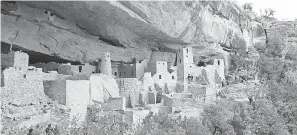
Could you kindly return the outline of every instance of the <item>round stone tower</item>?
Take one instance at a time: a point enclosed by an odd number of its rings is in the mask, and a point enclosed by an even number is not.
[[[111,62],[110,53],[108,52],[104,52],[103,54],[102,52],[100,59],[99,57],[98,62],[97,73],[107,74],[105,75],[111,76],[112,74]]]

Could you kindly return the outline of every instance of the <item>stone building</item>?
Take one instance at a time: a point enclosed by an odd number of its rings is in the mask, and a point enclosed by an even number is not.
[[[104,52],[106,53],[102,53],[100,58],[98,59],[97,72],[98,73],[107,74],[105,75],[111,76],[112,74],[111,62],[110,53],[108,52]]]
[[[177,78],[177,74],[176,70],[174,70],[171,72],[168,71],[168,66],[166,61],[154,61],[156,62],[149,63],[147,69],[148,71],[152,73],[152,77],[154,81],[154,83],[160,87],[164,92],[166,88],[167,89],[171,92],[174,91],[175,91],[176,87]]]
[[[78,75],[70,76],[64,79],[47,81],[44,81],[44,92],[50,99],[58,101],[59,104],[62,104],[67,106],[71,109],[71,113],[73,117],[78,115],[82,115],[81,120],[83,120],[87,114],[87,106],[94,104],[102,104],[110,109],[122,109],[126,102],[124,98],[120,98],[119,90],[115,80],[110,76],[103,74],[91,74],[89,75]]]
[[[87,113],[87,107],[89,103],[90,97],[89,91],[90,87],[90,84],[88,80],[56,80],[54,81],[45,81],[44,84],[44,93],[53,100],[58,102],[60,104],[65,105],[71,109],[70,118],[75,118],[76,116],[79,120],[83,121],[84,120]]]
[[[46,73],[50,72],[51,71],[55,71],[59,74],[68,75],[72,75],[73,73],[71,69],[71,65],[69,64],[61,64],[53,62],[48,62],[50,63],[38,63],[32,64],[30,65],[38,68],[42,68],[42,71]]]
[[[191,75],[193,71],[192,68],[194,68],[193,57],[192,51],[192,47],[183,47],[185,48],[180,47],[178,50],[177,55],[177,80],[180,86],[180,88],[179,86],[180,91],[187,91],[188,89],[188,76],[190,76]]]
[[[202,77],[203,77],[207,83],[207,88],[210,88],[205,91],[206,95],[213,95],[215,91],[213,89],[218,86],[219,86],[220,82],[225,78],[225,72],[224,63],[223,59],[213,59],[212,63],[208,65],[199,66],[194,64],[193,59],[192,47],[183,47],[185,48],[180,47],[178,50],[177,55],[177,80],[179,92],[189,92],[189,87],[192,87],[196,84],[200,84],[195,80]],[[193,89],[191,88],[190,92],[191,90],[193,93]]]
[[[129,96],[133,107],[139,103],[139,95],[141,92],[140,90],[142,85],[141,81],[140,81],[136,78],[118,78],[117,81],[117,83],[119,87],[121,97],[125,97],[127,99],[126,101],[126,105],[128,105],[129,100]]]
[[[147,66],[147,60],[146,59],[139,61],[135,60],[134,63],[130,64],[127,64],[121,63],[118,68],[119,76],[119,78],[141,78],[144,74],[145,70]]]
[[[119,78],[119,73],[118,69],[119,65],[115,64],[112,64],[112,74],[115,78]]]
[[[82,65],[71,65],[71,70],[75,76],[76,73],[77,74],[89,74],[96,73],[96,66],[91,65],[88,63],[86,63]]]
[[[7,54],[1,54],[1,66],[8,67],[25,67],[29,65],[29,55],[27,53],[23,53],[23,52],[18,51],[16,52],[10,52]]]
[[[70,63],[68,64],[61,64],[53,62],[49,62],[51,63],[36,63],[31,65],[34,66],[38,68],[42,68],[42,71],[48,73],[46,72],[52,71],[56,71],[60,74],[67,75],[84,74],[91,74],[96,72],[96,66],[91,65],[88,63],[81,65],[71,65]]]

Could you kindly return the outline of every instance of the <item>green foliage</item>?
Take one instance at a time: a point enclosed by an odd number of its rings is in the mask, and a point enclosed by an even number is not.
[[[157,93],[156,99],[156,103],[161,103],[162,97],[162,93],[163,92],[159,91]]]
[[[291,50],[296,50],[296,47],[291,45],[288,41],[288,37],[289,33],[293,33],[291,26],[285,25],[285,24],[272,29],[268,38],[268,41],[265,47],[266,48],[264,52],[260,52],[261,56],[258,62],[258,67],[260,71],[260,77],[265,81],[268,86],[268,92],[267,94],[270,100],[263,100],[260,102],[256,102],[256,104],[261,105],[259,109],[250,116],[252,118],[256,121],[252,122],[265,126],[260,129],[257,129],[258,132],[264,134],[287,134],[288,130],[292,134],[296,134],[297,130],[297,99],[296,66],[297,62],[295,58],[296,52]],[[267,12],[267,16],[271,15]],[[252,130],[256,131],[256,127]],[[274,127],[272,129],[267,127]]]
[[[139,105],[142,107],[144,107],[145,103],[144,105],[144,100],[142,94],[139,94]]]
[[[71,127],[69,130],[71,135],[123,135],[123,134],[128,132],[130,128],[127,123],[122,123],[124,122],[115,119],[115,116],[110,113],[111,114],[106,114],[105,117],[101,117],[97,122],[89,121],[86,122],[79,125],[78,126],[78,122],[74,119],[71,123]],[[65,134],[67,133],[62,133]]]
[[[129,108],[133,108],[131,98],[129,94],[127,106]]]
[[[213,135],[217,134],[228,135],[234,135],[236,134],[230,122],[227,121],[226,116],[224,113],[224,109],[220,106],[216,105],[211,105],[206,108],[205,109],[203,113],[202,123],[203,123]]]
[[[247,120],[246,119],[247,126],[248,124],[250,128],[248,129],[250,130],[254,133],[260,135],[267,134],[276,135],[283,134],[281,135],[286,135],[288,132],[281,118],[278,114],[277,111],[273,105],[271,101],[264,99],[262,100],[258,100],[255,105],[256,105],[255,110],[253,109],[249,109],[247,112],[247,116],[245,116],[251,118]]]
[[[252,3],[245,3],[243,6],[244,11],[245,10],[252,11]]]
[[[140,135],[145,135],[149,134],[154,135],[208,135],[210,134],[208,130],[204,127],[198,119],[192,118],[187,119],[187,118],[182,119],[181,117],[173,118],[170,116],[165,114],[161,114],[153,115],[153,113],[150,113],[144,120],[142,125],[141,126],[135,134]]]

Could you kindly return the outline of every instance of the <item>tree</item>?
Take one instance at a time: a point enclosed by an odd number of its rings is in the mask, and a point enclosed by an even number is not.
[[[131,98],[129,94],[127,107],[129,108],[133,108]]]
[[[214,135],[220,133],[218,134],[229,135],[234,135],[236,134],[232,126],[226,119],[226,116],[223,114],[225,113],[223,108],[221,106],[215,105],[211,105],[206,108],[205,108],[203,113],[202,116],[203,116],[202,121],[203,125],[207,127],[210,132]]]
[[[266,9],[264,9],[265,13],[264,16],[267,17],[273,17],[275,12],[276,11],[270,8]]]
[[[246,3],[243,5],[243,9],[248,11],[252,11],[252,3]]]
[[[135,134],[141,135],[145,135],[149,134],[154,135],[210,135],[210,133],[205,126],[201,124],[201,123],[198,119],[194,118],[186,118],[182,119],[182,117],[173,118],[166,114],[158,114],[154,115],[152,112],[143,120],[143,123],[137,130]]]
[[[161,103],[162,97],[162,93],[163,92],[159,91],[157,93],[156,99],[156,103]]]
[[[139,93],[139,104],[141,107],[145,107],[143,106],[145,105],[143,97],[141,93]]]

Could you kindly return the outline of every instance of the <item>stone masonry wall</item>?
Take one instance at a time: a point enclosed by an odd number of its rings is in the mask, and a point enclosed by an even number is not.
[[[141,92],[137,91],[120,91],[120,93],[121,97],[125,97],[126,99],[126,105],[128,105],[129,95],[130,95],[132,106],[138,105],[139,103],[139,93]]]
[[[96,66],[90,65],[91,64],[86,64],[84,65],[71,65],[71,71],[75,74],[87,74],[96,73]],[[81,71],[79,71],[79,69],[81,66]]]
[[[13,53],[6,54],[2,54],[1,52],[1,65],[5,66],[6,67],[13,67],[14,63],[14,57]]]
[[[43,82],[44,88],[44,92],[50,99],[55,101],[56,99],[60,105],[61,104],[66,105],[66,81],[64,80],[53,80],[51,81],[45,81]]]
[[[27,53],[19,52],[14,52],[14,67],[25,67],[29,65],[29,55]]]
[[[120,97],[122,98],[115,98],[108,100],[110,101],[102,104],[102,109],[106,111],[121,110],[125,110],[126,106],[126,98],[124,97]]]
[[[121,78],[136,78],[136,66],[135,62],[134,64],[125,64],[121,63],[118,68],[119,76]]]
[[[29,65],[29,55],[25,53],[21,52],[10,52],[7,54],[1,54],[1,65],[5,65],[7,67],[25,67]]]
[[[70,118],[77,118],[79,122],[85,120],[87,113],[87,108],[89,101],[89,81],[87,80],[66,80],[66,106],[67,106],[71,109]]]
[[[102,77],[98,75],[90,75],[90,96],[91,102],[94,100],[98,102],[104,102],[104,97],[103,88],[102,81]]]
[[[164,106],[178,107],[183,106],[186,102],[193,101],[193,99],[189,98],[172,98],[167,96],[163,96],[164,102]]]
[[[2,99],[3,104],[11,103],[19,106],[28,105],[32,103],[34,104],[38,104],[40,100],[41,101],[43,101],[45,99],[45,95],[43,91],[43,81],[41,80],[30,80],[22,78],[18,79],[12,79],[6,82],[5,83],[5,91],[2,91],[2,92],[4,99]]]
[[[137,91],[139,90],[141,86],[141,82],[137,80],[139,79],[136,78],[121,78],[117,79],[117,81],[119,88],[120,91]]]

